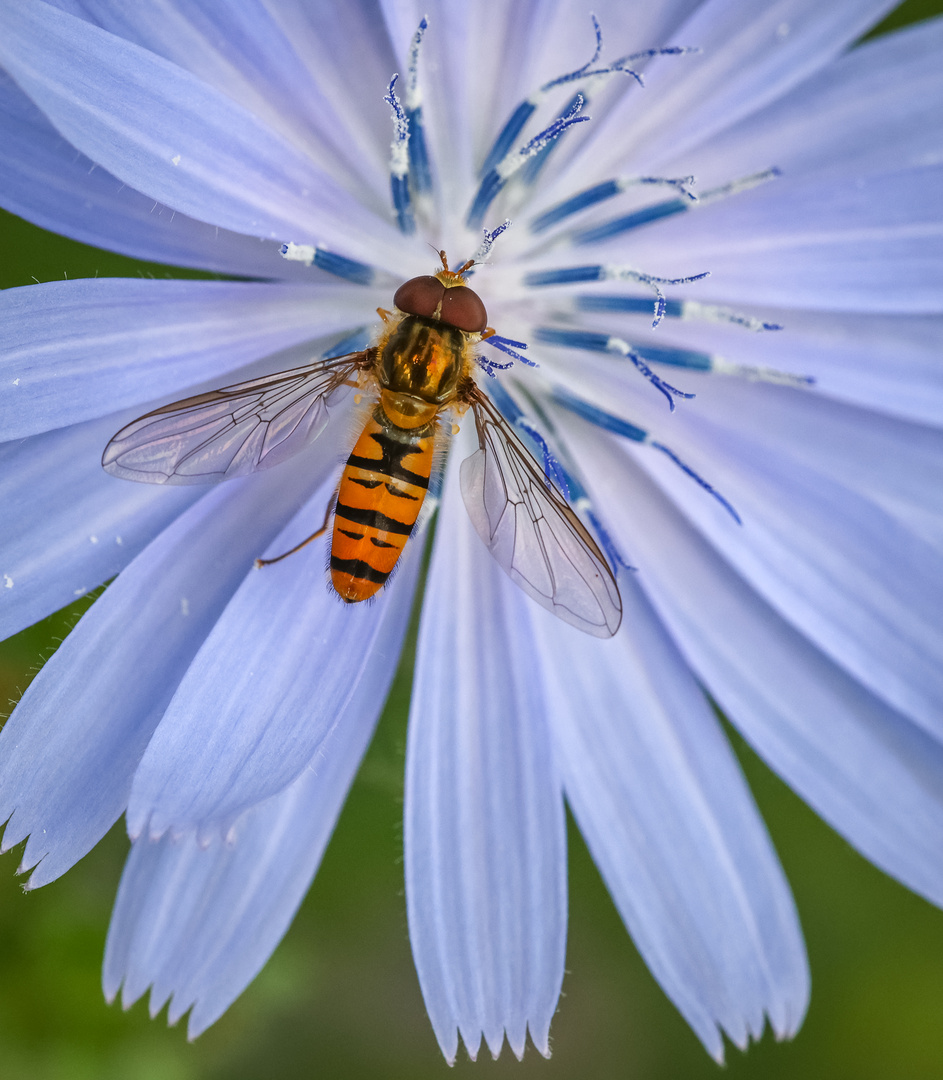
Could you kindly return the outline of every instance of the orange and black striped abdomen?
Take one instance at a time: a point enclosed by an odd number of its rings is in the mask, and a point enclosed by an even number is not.
[[[423,436],[384,421],[380,412],[367,422],[348,460],[340,484],[335,512],[330,564],[333,586],[342,599],[351,603],[362,601],[375,594],[387,580],[414,526],[427,490],[432,466],[434,437],[427,427]]]

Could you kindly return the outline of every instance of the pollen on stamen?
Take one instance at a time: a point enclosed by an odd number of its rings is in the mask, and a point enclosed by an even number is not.
[[[574,124],[587,121],[590,117],[578,115],[583,105],[583,96],[577,95],[573,105],[563,116],[559,117],[521,148],[510,151],[484,176],[467,215],[466,223],[471,228],[479,228],[489,206],[508,181],[527,161]]]
[[[772,180],[781,175],[780,170],[774,167],[739,179],[702,193],[694,200],[676,199],[669,200],[636,210],[587,229],[575,232],[571,238],[572,243],[579,245],[596,243],[673,215],[703,208],[715,202],[746,191]]]
[[[651,369],[637,349],[621,338],[594,331],[564,329],[555,327],[537,327],[534,332],[536,340],[549,345],[595,352],[610,353],[621,356],[630,361],[644,378],[664,395],[672,412],[675,408],[675,398],[691,399],[696,396],[692,393],[684,392],[663,380]]]
[[[676,346],[633,343],[629,346],[635,354],[647,363],[655,363],[717,375],[742,378],[748,381],[769,383],[803,389],[814,385],[816,381],[813,376],[792,373],[769,367],[736,364],[717,354]],[[649,312],[651,301],[645,298],[610,297],[585,295],[575,299],[574,310],[644,313]],[[685,318],[690,316],[683,313],[689,302],[667,301],[666,317]],[[757,320],[752,320],[760,325],[746,327],[755,330],[777,330],[782,328],[777,324],[761,323]],[[738,317],[735,325],[744,325]]]
[[[503,223],[492,230],[484,229],[484,234],[482,242],[474,258],[476,264],[481,263],[486,261],[496,240],[510,227],[511,223],[510,219],[506,219]]]
[[[686,202],[697,202],[699,197],[689,189],[696,179],[692,176],[677,178],[636,176],[632,177],[618,177],[590,187],[559,203],[533,220],[530,225],[530,232],[537,234],[582,211],[618,195],[634,186],[667,186],[679,191],[684,198],[657,205],[661,207],[679,205],[686,208]],[[661,211],[660,216],[665,216],[678,210]],[[655,209],[650,207],[637,212],[642,213]]]
[[[409,120],[395,91],[395,84],[400,76],[393,74],[384,99],[391,107],[394,135],[391,145],[390,160],[390,176],[391,196],[399,227],[404,234],[409,235],[415,232],[415,222],[412,209],[409,183],[410,175],[410,161],[409,152],[410,130]]]
[[[377,276],[375,269],[369,265],[332,252],[321,246],[289,242],[281,245],[279,252],[287,261],[296,261],[308,266],[313,265],[333,275],[357,284],[370,285],[377,283]]]
[[[769,322],[719,306],[693,301],[666,300],[663,315],[668,318],[731,324],[753,332],[779,331],[783,328],[781,324]],[[621,295],[585,293],[573,298],[573,305],[575,310],[598,312],[645,313],[651,309],[651,301],[645,298]]]
[[[490,390],[493,400],[505,418],[519,430],[523,432],[539,450],[541,454],[545,479],[549,485],[555,484],[569,502],[571,487],[573,481],[559,459],[552,451],[545,437],[528,420],[516,402],[501,384],[497,383]]]
[[[531,367],[537,367],[538,364],[522,354],[521,350],[527,350],[527,343],[518,341],[494,334],[484,339],[483,343],[499,350],[512,357],[512,362],[517,361]],[[500,364],[494,361],[487,361],[488,365],[496,369],[503,369],[512,366],[512,363]]]
[[[549,436],[554,442],[555,450],[551,451],[548,440],[528,421],[523,412],[506,390],[499,383],[492,392],[492,396],[505,417],[526,433],[541,450],[544,456],[544,474],[549,486],[555,483],[570,504],[584,519],[589,521],[613,572],[617,572],[619,566],[631,571],[636,569],[625,558],[596,515],[589,495],[579,477],[578,472],[569,460],[564,464],[566,450],[551,416],[525,388],[520,389]]]
[[[547,271],[537,271],[526,274],[523,279],[525,286],[540,287],[596,281],[618,281],[629,280],[648,285],[655,293],[653,328],[658,326],[666,314],[668,301],[661,289],[662,285],[678,286],[702,280],[710,276],[710,271],[673,279],[652,275],[623,265],[607,264],[594,264],[581,266],[565,267]]]
[[[484,177],[510,152],[515,142],[536,110],[550,92],[559,87],[577,82],[582,84],[602,82],[620,74],[633,78],[642,86],[643,80],[641,74],[628,66],[633,62],[661,55],[678,55],[700,51],[685,47],[671,47],[647,49],[626,56],[602,68],[591,70],[601,55],[603,42],[601,27],[595,15],[591,15],[594,29],[595,45],[594,53],[588,61],[575,70],[554,78],[544,84],[517,105],[496,138],[484,160],[478,177]]]
[[[422,110],[422,97],[418,74],[419,58],[424,35],[428,27],[428,20],[423,16],[411,42],[406,83],[403,104],[409,132],[408,147],[410,179],[416,194],[424,194],[430,191],[432,187],[430,164],[425,138]]]

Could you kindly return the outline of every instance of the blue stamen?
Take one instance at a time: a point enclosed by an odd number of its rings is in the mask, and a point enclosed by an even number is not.
[[[539,366],[536,362],[529,359],[516,350],[522,350],[527,348],[527,344],[502,337],[498,335],[493,335],[483,339],[483,343],[490,345],[510,356],[514,359],[528,366],[535,367]]]
[[[404,234],[409,235],[415,233],[415,221],[412,212],[408,176],[398,177],[391,174],[391,196],[399,227]]]
[[[410,137],[408,145],[410,175],[417,193],[426,193],[432,190],[431,173],[422,117],[422,106],[412,110],[406,110],[406,117],[410,132]]]
[[[560,486],[572,506],[590,522],[613,571],[620,565],[630,570],[635,570],[623,557],[592,509],[592,503],[588,494],[575,471],[566,469],[559,458],[554,457],[555,474],[561,482]],[[537,416],[559,447],[559,437],[552,419],[541,406],[539,402],[523,389],[523,391]],[[502,399],[508,404],[509,414],[516,416],[518,426],[524,426],[526,422],[521,419],[521,410],[503,393]],[[530,425],[525,425],[529,434],[536,435]]]
[[[587,244],[601,241],[672,215],[702,207],[716,201],[753,188],[781,175],[780,170],[774,167],[729,183],[701,194],[699,198],[693,199],[688,191],[689,201],[678,199],[670,200],[618,217],[594,227],[574,234],[573,242],[577,244]]]
[[[513,365],[513,361],[502,363],[477,355],[473,358],[480,368],[484,371],[486,375],[493,379],[497,377],[496,372],[510,369]]]
[[[576,307],[581,310],[597,312],[639,313],[646,314],[652,310],[652,303],[650,297],[636,297],[609,295],[582,294],[575,298]],[[664,312],[665,317],[674,318],[683,318],[684,301],[666,300]]]
[[[587,505],[580,507],[590,522],[611,567],[615,573],[620,565],[625,569],[631,571],[637,571],[636,567],[627,562],[597,516],[589,506],[587,498]]]
[[[630,280],[649,285],[655,293],[653,328],[658,326],[667,311],[667,300],[660,285],[682,285],[698,281],[710,276],[708,272],[675,279],[669,279],[649,274],[624,266],[596,264],[587,266],[563,268],[551,271],[533,272],[524,276],[524,284],[534,286],[544,286],[595,280],[599,281]]]
[[[410,136],[408,145],[409,159],[409,172],[413,188],[417,194],[431,191],[432,184],[428,153],[424,132],[421,99],[418,78],[418,65],[420,50],[425,32],[428,27],[428,20],[423,16],[411,43],[405,100],[405,112]]]
[[[313,265],[333,275],[357,284],[370,285],[374,283],[376,278],[376,270],[367,264],[346,257],[320,247],[287,243],[280,246],[280,254],[290,261],[299,261],[307,265]]]
[[[711,355],[698,351],[672,347],[646,345],[640,347],[636,347],[638,354],[643,357],[646,361],[659,363],[691,370],[710,371],[714,362]]]
[[[470,228],[479,228],[490,204],[511,177],[533,157],[568,128],[577,123],[584,122],[590,118],[577,115],[582,107],[584,98],[578,94],[573,107],[555,120],[528,143],[517,151],[508,153],[483,178],[467,216],[466,222]]]
[[[536,329],[535,334],[538,341],[549,345],[595,352],[609,352],[610,335],[599,332],[551,327],[541,327]]]
[[[482,178],[492,171],[496,166],[511,150],[518,136],[537,108],[537,103],[526,99],[518,105],[500,132],[487,155],[479,173]]]
[[[493,246],[497,238],[507,230],[511,224],[510,219],[506,219],[503,223],[494,229],[490,230],[484,229],[484,236],[481,244],[475,256],[475,263],[484,262],[488,257]]]
[[[742,521],[739,515],[732,505],[714,487],[701,477],[689,466],[685,463],[671,450],[663,444],[649,440],[648,445],[664,453],[687,475],[694,480],[720,503],[734,519],[738,525],[742,525]]]
[[[391,146],[390,172],[391,196],[399,227],[404,234],[409,235],[415,232],[415,222],[412,210],[409,183],[410,156],[409,152],[410,130],[408,118],[394,89],[399,74],[394,74],[390,82],[384,99],[391,107],[394,130],[394,137]]]
[[[544,271],[533,271],[526,274],[523,279],[524,284],[533,287],[540,287],[591,281],[599,281],[606,280],[605,267],[601,264],[562,268]]]
[[[547,442],[537,429],[523,419],[518,419],[515,424],[530,437],[540,449],[542,454],[544,473],[549,485],[555,484],[560,490],[569,503],[571,496],[571,484],[569,475],[552,452]]]
[[[671,318],[727,323],[755,332],[766,331],[777,331],[783,329],[781,324],[768,322],[721,307],[692,301],[669,301],[665,305],[664,316]],[[643,313],[650,310],[650,300],[638,297],[592,294],[583,294],[575,297],[575,305],[579,310],[592,311],[607,311],[625,313]]]
[[[580,416],[597,426],[637,442],[647,442],[648,432],[620,418],[602,410],[562,388],[556,387],[553,393],[554,400],[575,414]]]
[[[554,400],[575,414],[584,418],[596,426],[657,450],[667,455],[682,471],[716,499],[738,523],[742,525],[742,521],[735,509],[715,488],[678,457],[676,453],[663,444],[653,440],[648,432],[575,396],[568,391],[559,387],[554,390]]]
[[[534,332],[536,339],[546,344],[597,352],[611,353],[622,356],[629,360],[648,381],[665,396],[671,411],[675,409],[674,397],[688,399],[695,398],[694,394],[684,392],[663,380],[655,374],[634,348],[621,339],[597,332],[546,327],[537,327]]]
[[[628,64],[638,60],[652,58],[658,56],[671,56],[697,54],[701,52],[700,47],[658,47],[644,50],[623,57],[616,61],[613,66],[622,69]]]
[[[692,204],[680,199],[673,199],[638,210],[595,227],[576,233],[573,237],[573,243],[578,244],[593,243],[678,213],[688,211]]]
[[[569,500],[570,479],[563,467],[553,453],[544,437],[528,422],[521,409],[503,386],[499,382],[489,385],[489,392],[498,409],[511,424],[526,434],[541,451],[545,477],[549,485],[556,483]]]
[[[522,182],[531,186],[537,179],[540,173],[546,165],[552,152],[559,144],[554,141],[546,144],[524,166],[522,172]],[[576,106],[578,95],[570,99],[563,111],[556,119],[562,119]]]
[[[490,204],[504,186],[505,181],[501,179],[496,169],[491,169],[482,180],[468,213],[466,221],[469,227],[479,227]]]
[[[516,425],[518,420],[523,419],[524,414],[516,402],[501,384],[497,383],[490,389],[489,393],[499,410],[512,425]]]
[[[562,220],[582,210],[614,196],[620,193],[624,189],[618,180],[610,180],[587,189],[558,204],[535,219],[530,226],[530,231],[535,234],[543,231]]]
[[[321,359],[330,359],[361,351],[370,345],[373,334],[371,328],[364,326],[354,331],[321,354]]]
[[[542,100],[551,89],[564,82],[580,77],[598,58],[601,52],[602,44],[601,28],[595,15],[591,15],[594,27],[596,45],[593,57],[585,64],[574,72],[544,84],[535,94],[519,103],[500,132],[486,157],[478,176],[483,178],[500,163],[511,150],[515,141],[531,117]]]

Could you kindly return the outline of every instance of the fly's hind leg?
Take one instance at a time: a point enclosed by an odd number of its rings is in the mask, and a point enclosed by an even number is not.
[[[322,526],[315,532],[291,549],[276,557],[269,559],[263,559],[257,558],[253,564],[258,568],[276,563],[300,550],[326,532],[336,500],[336,494],[329,500]]]

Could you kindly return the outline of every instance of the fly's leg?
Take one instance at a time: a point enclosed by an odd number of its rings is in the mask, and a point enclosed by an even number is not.
[[[291,549],[276,557],[269,559],[263,559],[257,558],[254,562],[255,567],[259,568],[276,563],[300,550],[325,533],[336,501],[336,495],[329,500],[322,526],[315,532]]]

